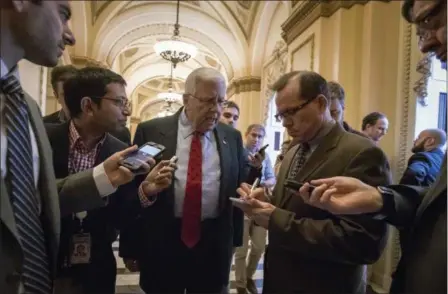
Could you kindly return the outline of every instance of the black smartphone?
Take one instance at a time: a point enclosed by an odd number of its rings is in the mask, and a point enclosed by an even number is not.
[[[156,158],[160,157],[165,149],[165,146],[152,142],[148,142],[140,147],[138,150],[130,154],[122,161],[121,165],[125,166],[135,173],[139,173],[142,172],[142,164],[147,162],[151,158],[157,159]]]
[[[261,154],[259,155],[264,155],[265,150],[266,150],[269,145],[269,144],[264,145],[266,146],[261,147],[257,153]]]
[[[285,187],[292,190],[297,191],[305,184],[292,180],[286,180],[285,185]],[[314,190],[315,186],[310,185],[309,192],[310,193]]]

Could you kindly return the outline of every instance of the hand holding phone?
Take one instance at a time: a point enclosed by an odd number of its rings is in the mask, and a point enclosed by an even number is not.
[[[293,180],[286,180],[285,185],[285,187],[289,189],[297,192],[304,184]],[[307,192],[311,193],[316,187],[312,185],[309,185],[309,191]]]
[[[269,145],[269,144],[264,145],[266,146],[261,147],[257,153],[258,153],[263,156],[265,155],[265,151]]]
[[[142,165],[147,162],[151,158],[156,158],[160,156],[166,148],[164,146],[153,142],[148,142],[140,147],[139,149],[125,157],[121,163],[121,165],[131,170],[135,174],[143,174],[147,172],[146,170],[142,168]]]

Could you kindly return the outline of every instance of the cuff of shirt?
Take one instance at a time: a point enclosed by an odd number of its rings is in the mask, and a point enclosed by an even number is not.
[[[101,197],[105,197],[108,196],[113,193],[117,190],[112,184],[109,179],[105,171],[104,166],[103,164],[100,164],[93,169],[93,177],[98,191]]]
[[[152,199],[151,201],[146,195],[143,190],[143,184],[144,183],[140,184],[138,192],[138,196],[140,201],[141,206],[144,208],[151,206],[157,199],[157,197],[151,197]]]

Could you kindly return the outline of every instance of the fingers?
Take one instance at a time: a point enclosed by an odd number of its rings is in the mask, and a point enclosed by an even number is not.
[[[122,174],[120,175],[121,179],[119,182],[120,182],[118,186],[129,182],[134,179],[134,173],[125,167],[123,166],[119,166],[118,168]]]
[[[333,178],[329,178],[313,180],[310,183],[315,186],[320,186],[318,185],[326,184],[329,188],[329,186],[333,186],[336,182],[340,181],[342,177],[331,177]]]
[[[307,203],[309,201],[310,195],[309,190],[310,192],[310,187],[309,183],[306,182],[298,191],[299,196],[301,196],[303,200]]]
[[[241,196],[239,197],[246,198],[247,198],[248,194],[249,193],[246,193],[245,189],[241,187],[237,189],[237,193]]]
[[[251,188],[252,186],[246,183],[242,183],[240,186],[241,189],[248,195],[250,194]]]
[[[308,203],[314,206],[319,206],[320,202],[320,199],[323,193],[327,190],[328,186],[327,184],[322,184],[313,189],[313,190],[309,198]]]
[[[117,160],[122,160],[128,155],[138,150],[138,146],[137,145],[133,145],[133,146],[127,148],[119,152],[115,153],[115,156],[119,159]]]

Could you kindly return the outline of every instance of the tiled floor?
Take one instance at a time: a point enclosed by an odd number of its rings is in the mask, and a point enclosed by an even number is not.
[[[122,259],[118,257],[118,241],[114,243],[114,253],[116,257],[117,261],[117,272],[116,294],[139,294],[144,293],[138,285],[139,283],[139,273],[132,273],[126,270]],[[259,262],[258,268],[254,276],[254,279],[258,288],[260,294],[263,280],[263,258]],[[232,270],[230,276],[230,293],[236,293],[235,282],[235,278],[234,265],[232,262]]]

